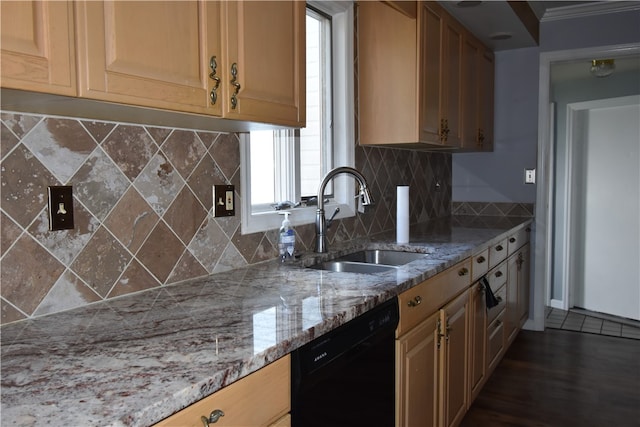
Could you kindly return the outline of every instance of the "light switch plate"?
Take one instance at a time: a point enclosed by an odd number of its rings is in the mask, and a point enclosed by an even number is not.
[[[74,229],[73,201],[72,186],[48,186],[48,193],[49,227],[51,231],[70,229]]]
[[[525,169],[525,184],[535,184],[536,178],[536,169]]]
[[[214,217],[235,216],[235,200],[234,185],[214,185],[213,190],[213,209]]]

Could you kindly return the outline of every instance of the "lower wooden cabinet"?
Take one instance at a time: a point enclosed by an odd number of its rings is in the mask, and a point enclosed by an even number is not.
[[[438,374],[440,363],[439,338],[438,325],[441,321],[440,312],[436,312],[399,338],[396,343],[396,392],[398,405],[396,411],[396,426],[438,426]]]
[[[521,247],[512,249],[511,255],[507,258],[507,239],[506,239],[399,295],[400,320],[396,333],[396,427],[454,427],[460,424],[468,409],[503,356],[528,316],[529,300],[529,243],[525,241]],[[491,308],[487,308],[485,287],[478,278],[485,276],[498,303]],[[529,236],[518,230],[516,240]]]
[[[486,368],[487,307],[484,287],[480,282],[476,282],[469,290],[469,333],[468,386],[468,407],[479,393],[484,383]]]
[[[209,418],[214,411],[221,411],[224,415],[217,419],[214,426],[237,426],[288,427],[291,423],[288,414],[290,410],[291,395],[290,390],[290,355],[276,361],[180,411],[155,425],[157,427],[179,426],[184,427],[200,427],[204,425],[202,417]]]
[[[396,390],[397,396],[396,425],[409,427],[418,426],[454,426],[460,422],[467,409],[467,373],[468,323],[469,303],[468,290],[470,283],[470,261],[466,260],[400,295],[399,299],[401,316],[396,344]]]
[[[467,379],[468,329],[468,292],[464,292],[441,310],[442,327],[441,336],[441,349],[443,353],[440,366],[441,374],[440,378],[441,384],[440,391],[443,398],[440,406],[441,420],[440,425],[445,427],[456,426],[460,423],[466,413],[467,405]]]

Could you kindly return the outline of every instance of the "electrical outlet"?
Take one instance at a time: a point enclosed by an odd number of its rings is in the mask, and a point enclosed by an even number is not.
[[[213,190],[213,200],[214,204],[213,209],[214,217],[235,216],[235,200],[234,185],[214,185]]]
[[[51,231],[70,229],[74,229],[73,203],[72,186],[48,186],[48,193],[49,223]]]
[[[536,169],[525,169],[525,184],[535,184],[536,178]]]

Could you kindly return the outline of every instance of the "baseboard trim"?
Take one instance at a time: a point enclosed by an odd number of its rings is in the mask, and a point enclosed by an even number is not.
[[[550,301],[550,307],[554,308],[559,309],[565,310],[564,305],[562,300],[552,299]]]

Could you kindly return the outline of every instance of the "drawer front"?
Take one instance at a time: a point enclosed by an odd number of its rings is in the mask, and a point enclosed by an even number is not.
[[[490,250],[489,257],[489,268],[492,268],[496,266],[501,262],[506,259],[507,255],[508,247],[508,239],[505,239],[490,247],[489,252]]]
[[[400,322],[395,335],[398,337],[405,333],[439,309],[452,299],[471,285],[471,260],[468,259],[444,271],[399,295]]]
[[[499,314],[504,311],[506,304],[507,299],[506,298],[506,293],[507,287],[503,285],[497,291],[492,287],[494,294],[498,300],[499,304],[487,310],[487,325],[494,321]]]
[[[504,322],[503,322],[505,311],[503,310],[489,326],[487,332],[488,341],[487,342],[487,358],[489,369],[492,369],[497,363],[504,347]]]
[[[499,289],[506,283],[507,279],[507,262],[503,262],[498,266],[491,270],[487,276],[491,289],[495,292]]]
[[[208,417],[216,409],[224,413],[214,425],[219,426],[267,426],[276,421],[290,411],[290,357],[288,355],[197,402],[157,424],[156,427],[163,426],[203,426],[202,416]]]
[[[471,270],[472,268],[472,281],[475,281],[479,278],[486,274],[489,268],[489,249],[485,249],[485,250],[478,254],[472,257]]]
[[[530,226],[526,226],[510,236],[508,239],[508,254],[509,256],[516,252],[518,249],[528,242],[529,242]]]

